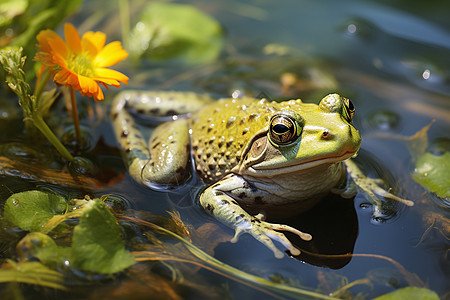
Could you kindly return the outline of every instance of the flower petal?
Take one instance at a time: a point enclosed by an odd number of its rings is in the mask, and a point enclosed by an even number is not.
[[[61,85],[70,85],[72,84],[69,84],[73,82],[73,78],[71,78],[77,76],[73,74],[73,73],[66,69],[63,69],[61,70],[55,74],[54,78],[54,82]],[[75,89],[77,88],[75,87],[74,87]]]
[[[89,78],[83,76],[79,76],[78,78],[80,83],[80,87],[79,92],[84,96],[93,97],[96,102],[97,102],[104,99],[104,96],[102,91],[99,85],[93,80]]]
[[[95,46],[96,50],[95,56],[96,54],[102,50],[105,45],[106,39],[106,35],[102,32],[97,32],[89,31],[84,34],[83,35],[81,39],[82,45],[87,41],[91,42],[89,43]]]
[[[51,48],[49,44],[49,40],[57,40],[59,39],[61,43],[65,43],[64,42],[61,37],[52,30],[41,30],[37,36],[37,39],[39,43],[39,50],[42,51],[50,53],[51,52]]]
[[[129,78],[125,75],[117,71],[111,69],[103,68],[99,68],[95,69],[96,76],[100,78],[100,80],[105,81],[102,79],[112,79],[128,84],[128,82]]]
[[[99,52],[97,56],[94,60],[93,62],[96,67],[108,67],[113,65],[123,60],[128,57],[128,53],[123,49],[121,44],[119,41],[115,41],[108,44]]]
[[[62,57],[64,58],[67,57],[68,51],[67,47],[62,38],[57,35],[53,38],[49,38],[47,41],[48,44],[51,49],[50,54],[54,55],[56,53]]]
[[[98,52],[96,47],[91,41],[86,39],[82,39],[81,41],[83,52],[87,52],[93,59],[97,54]]]
[[[99,88],[99,86],[96,81],[90,78],[84,76],[80,76],[79,74],[78,79],[81,89],[79,90],[87,94],[92,94],[96,93]]]
[[[82,48],[81,47],[81,40],[79,35],[76,29],[72,24],[68,23],[66,23],[64,27],[64,33],[67,45],[69,50],[74,53],[77,54],[81,53]]]
[[[121,85],[117,80],[113,79],[98,78],[94,78],[94,80],[98,81],[98,83],[103,85],[104,86],[108,89],[109,89],[107,85],[111,85],[120,89]]]
[[[66,68],[67,66],[65,58],[59,53],[54,51],[52,59],[54,63],[55,64],[63,68]]]

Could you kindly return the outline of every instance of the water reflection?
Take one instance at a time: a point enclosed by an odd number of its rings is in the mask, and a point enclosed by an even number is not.
[[[335,195],[329,195],[312,209],[294,218],[288,219],[285,223],[296,228],[300,228],[305,232],[310,233],[314,238],[310,241],[306,242],[291,234],[286,234],[296,247],[302,250],[301,254],[295,258],[309,264],[336,269],[340,269],[350,262],[352,256],[336,257],[328,257],[332,255],[352,254],[358,234],[358,223],[357,216],[352,199],[345,199]]]

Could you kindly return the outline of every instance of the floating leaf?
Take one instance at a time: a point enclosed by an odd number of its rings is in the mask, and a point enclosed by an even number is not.
[[[47,266],[52,267],[70,262],[71,252],[71,247],[62,247],[58,246],[52,238],[45,234],[38,232],[33,232],[26,235],[17,245],[17,249],[18,255],[21,260],[29,260],[35,257],[39,259],[41,262]]]
[[[427,152],[419,158],[416,164],[414,172],[412,174],[412,178],[426,189],[433,192],[438,196],[442,198],[450,197],[450,152],[446,152],[442,155],[435,155],[431,153]]]
[[[59,215],[64,213],[67,207],[67,204],[64,198],[59,195],[51,193],[47,193],[35,190],[29,191],[14,194],[7,199],[4,210],[4,216],[14,224],[24,230],[41,232],[45,223],[55,215]]]
[[[177,58],[187,63],[204,63],[212,61],[217,58],[221,50],[223,42],[223,31],[219,23],[212,18],[193,6],[182,4],[155,2],[149,5],[143,12],[139,21],[132,32],[130,44],[130,53],[136,57],[143,56],[156,60]]]
[[[397,290],[393,292],[380,296],[373,300],[401,300],[405,299],[412,300],[439,300],[439,296],[434,292],[430,290],[425,288],[413,287],[406,287]]]
[[[75,227],[73,235],[72,244],[73,263],[76,267],[93,272],[105,274],[111,274],[121,271],[135,263],[130,253],[125,249],[124,242],[121,237],[121,229],[114,216],[101,200],[96,199],[86,204],[84,213],[80,219],[80,223]]]
[[[12,195],[7,201],[5,209],[5,216],[15,224],[25,230],[35,231],[24,237],[17,245],[18,255],[21,259],[28,260],[36,257],[47,266],[64,265],[68,263],[75,268],[90,272],[105,274],[110,274],[118,272],[134,264],[134,260],[129,252],[125,249],[124,242],[121,238],[121,230],[114,216],[100,199],[78,201],[77,204],[83,204],[71,212],[61,215],[55,214],[68,204],[62,197],[37,191],[31,191]],[[71,247],[62,247],[57,245],[53,239],[41,232],[48,232],[69,217],[80,217],[80,222],[74,229]]]

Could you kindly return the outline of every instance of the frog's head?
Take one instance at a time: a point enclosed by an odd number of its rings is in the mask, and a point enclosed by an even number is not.
[[[336,163],[347,159],[356,154],[360,146],[361,140],[359,133],[351,124],[355,109],[349,100],[336,94],[331,94],[322,99],[319,105],[302,103],[295,107],[279,111],[273,114],[267,127],[256,134],[246,148],[247,152],[241,165],[241,171],[245,170],[256,176],[270,176],[298,171],[326,164]]]

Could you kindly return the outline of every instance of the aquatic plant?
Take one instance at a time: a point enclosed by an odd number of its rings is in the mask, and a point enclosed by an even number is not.
[[[6,81],[11,90],[19,96],[19,103],[23,110],[25,121],[31,121],[53,145],[64,158],[70,161],[74,161],[74,157],[72,156],[47,125],[43,117],[44,113],[55,99],[55,95],[52,93],[47,93],[47,97],[40,97],[41,88],[37,88],[37,92],[33,94],[29,85],[26,80],[23,68],[25,63],[26,58],[22,54],[23,48],[18,49],[2,50],[0,52],[0,63],[7,74]],[[42,80],[41,82],[38,86],[42,86]]]

